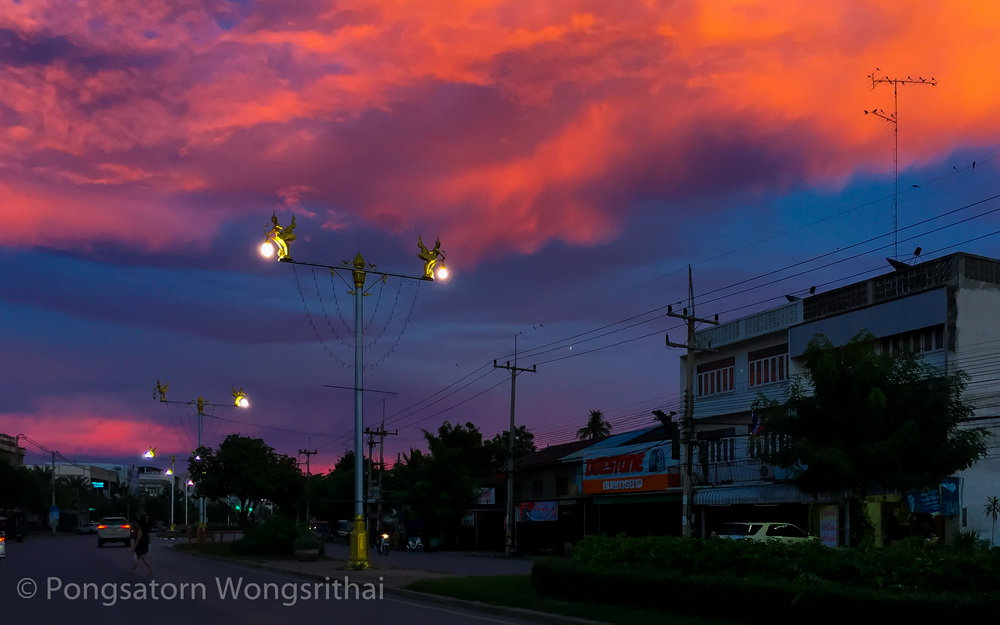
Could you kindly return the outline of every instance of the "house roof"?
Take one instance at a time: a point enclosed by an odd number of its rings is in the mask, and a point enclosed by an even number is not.
[[[550,464],[557,464],[562,462],[563,458],[585,448],[589,447],[594,444],[594,441],[588,440],[579,440],[567,443],[552,445],[534,452],[526,456],[519,461],[517,465],[520,469],[535,467]]]
[[[671,432],[661,425],[638,429],[594,440],[579,440],[547,447],[526,456],[518,462],[517,468],[522,469],[581,460],[587,451],[605,449],[612,452],[615,447],[645,443],[650,443],[673,439]]]

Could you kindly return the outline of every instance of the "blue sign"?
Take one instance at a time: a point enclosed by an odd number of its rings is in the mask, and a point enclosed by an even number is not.
[[[961,513],[961,478],[954,477],[950,477],[942,480],[940,487],[941,513],[944,516],[955,516]]]

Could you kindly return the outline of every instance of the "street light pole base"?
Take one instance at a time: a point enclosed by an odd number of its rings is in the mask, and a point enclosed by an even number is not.
[[[354,570],[365,570],[371,567],[368,550],[368,538],[365,526],[365,519],[360,515],[355,517],[354,521],[354,525],[351,535],[349,567]]]

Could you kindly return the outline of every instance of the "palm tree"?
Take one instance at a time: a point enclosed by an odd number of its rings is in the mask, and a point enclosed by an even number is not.
[[[1000,517],[1000,499],[996,496],[987,497],[987,502],[985,506],[985,514],[992,518],[991,543],[991,547],[995,547],[995,532],[997,519]]]
[[[610,435],[612,428],[611,424],[605,419],[601,411],[597,410],[591,410],[589,419],[586,426],[577,431],[578,440],[593,440],[605,437]]]
[[[74,505],[78,511],[82,505],[82,491],[85,487],[89,487],[89,480],[85,477],[81,475],[64,475],[57,477],[56,482],[58,486],[62,487],[67,502],[67,507]]]

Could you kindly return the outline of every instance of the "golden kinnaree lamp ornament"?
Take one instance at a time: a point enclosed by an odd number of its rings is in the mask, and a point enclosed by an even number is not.
[[[290,260],[289,251],[290,251],[289,244],[295,240],[296,236],[293,232],[296,226],[295,216],[293,214],[290,224],[286,227],[281,226],[275,213],[273,213],[271,218],[272,224],[270,230],[266,231],[265,236],[265,240],[260,249],[262,256],[269,258],[276,255],[279,260],[286,258]]]
[[[234,386],[232,390],[232,395],[234,399],[234,406],[242,408],[245,408],[249,406],[249,401],[245,392],[242,386],[238,391]]]
[[[440,239],[436,240],[435,247],[430,250],[425,246],[420,236],[418,236],[418,246],[420,253],[416,256],[425,262],[424,269],[424,279],[434,280],[436,278],[444,280],[448,278],[448,272],[446,267],[444,266],[445,254],[441,247]],[[440,263],[440,267],[436,270],[435,269]]]

